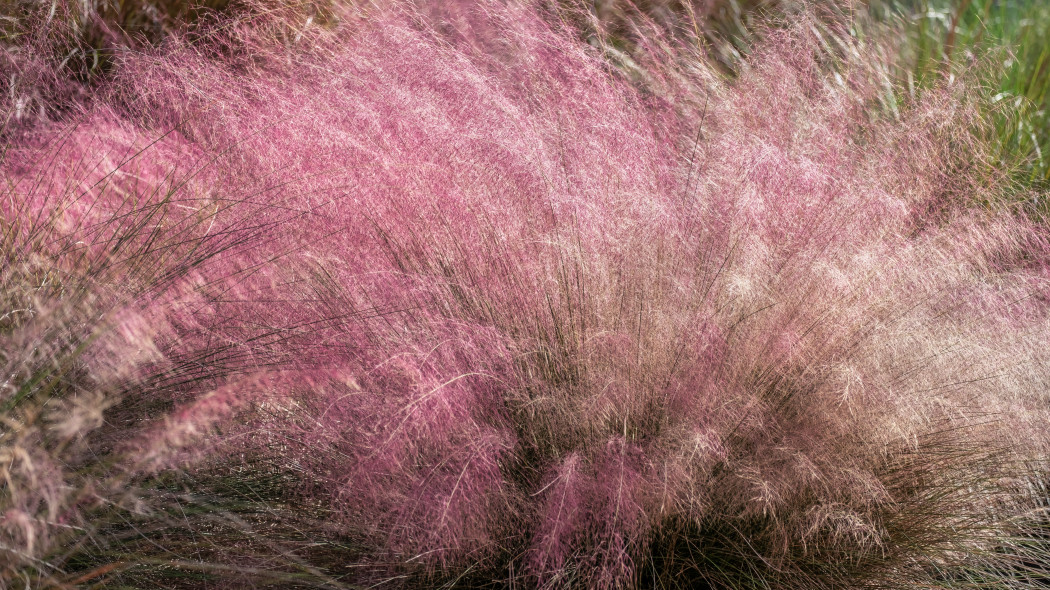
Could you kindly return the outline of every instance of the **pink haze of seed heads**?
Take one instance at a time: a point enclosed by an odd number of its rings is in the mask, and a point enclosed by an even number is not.
[[[920,567],[917,545],[948,553],[963,532],[1017,498],[987,470],[1047,452],[1047,253],[1045,230],[1008,212],[969,206],[996,181],[979,167],[981,146],[960,121],[981,125],[962,85],[933,90],[894,117],[868,113],[883,91],[876,63],[848,56],[839,76],[823,66],[812,26],[772,34],[737,80],[727,82],[697,56],[656,35],[622,70],[531,5],[479,3],[422,10],[403,6],[305,32],[294,45],[281,44],[248,27],[224,33],[251,52],[221,59],[189,41],[126,57],[75,127],[51,122],[23,132],[4,164],[22,208],[4,205],[5,219],[54,210],[55,236],[41,251],[93,282],[89,307],[113,310],[115,329],[86,355],[84,368],[99,399],[94,411],[72,409],[55,431],[63,440],[94,428],[111,405],[134,414],[137,395],[160,395],[176,409],[138,421],[126,468],[144,473],[248,452],[303,476],[292,493],[322,503],[363,547],[360,561],[424,576],[509,566],[536,587],[623,588],[676,571],[687,543],[804,588],[817,561],[848,562],[820,574],[842,583],[861,570],[877,577]],[[25,556],[43,552],[48,520],[80,501],[60,498],[61,466],[32,469],[12,454],[3,459],[28,492],[7,503],[1,534]],[[713,585],[726,583],[716,561],[690,570]],[[161,387],[105,387],[109,374]],[[5,337],[23,351],[33,324]]]

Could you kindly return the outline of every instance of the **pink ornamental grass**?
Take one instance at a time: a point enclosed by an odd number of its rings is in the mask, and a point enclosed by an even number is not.
[[[232,207],[230,200],[209,193],[193,172],[193,148],[170,133],[150,140],[102,107],[79,126],[52,131],[26,132],[6,151],[3,163],[6,179],[2,229],[4,314],[0,323],[4,385],[0,399],[4,420],[0,443],[5,486],[0,498],[5,534],[0,565],[1,578],[33,585],[68,585],[80,577],[67,569],[88,548],[104,552],[121,537],[109,538],[112,519],[127,521],[164,510],[167,505],[150,505],[142,497],[158,497],[148,479],[160,462],[168,469],[174,456],[189,454],[213,421],[250,400],[246,394],[256,389],[240,378],[261,364],[244,360],[247,343],[233,338],[234,325],[224,335],[211,328],[216,293],[231,295],[254,263],[243,246],[256,241],[266,220],[247,217],[257,206],[242,198]],[[239,398],[224,395],[237,382]]]
[[[292,476],[287,493],[332,515],[358,582],[402,576],[409,583],[508,581],[536,587],[830,587],[924,583],[938,567],[988,554],[1024,501],[1015,467],[1046,452],[1046,231],[1005,211],[970,207],[995,179],[983,166],[973,99],[960,84],[937,89],[893,114],[874,110],[887,89],[876,59],[857,40],[837,38],[841,52],[827,52],[811,26],[773,35],[738,80],[723,81],[703,57],[659,37],[642,46],[633,80],[535,6],[467,4],[450,7],[447,27],[409,6],[380,9],[364,20],[347,8],[340,27],[304,29],[296,42],[282,45],[246,26],[229,33],[253,48],[251,59],[188,43],[125,58],[79,130],[117,151],[167,132],[173,149],[150,147],[139,182],[112,191],[189,207],[174,220],[214,220],[232,240],[191,275],[187,293],[150,307],[170,325],[164,393],[187,405],[159,423],[156,442],[181,434],[237,410],[220,435],[201,443],[208,468],[251,460]],[[127,201],[86,190],[74,219],[120,220]],[[174,191],[159,189],[188,152],[205,164]],[[229,378],[280,369],[245,401]],[[97,186],[89,169],[64,167],[53,176]],[[7,168],[16,178],[39,178],[39,164],[28,158]],[[210,223],[192,222],[197,239],[211,239]],[[42,143],[54,146],[60,131],[44,131]],[[73,236],[94,222],[76,221]]]

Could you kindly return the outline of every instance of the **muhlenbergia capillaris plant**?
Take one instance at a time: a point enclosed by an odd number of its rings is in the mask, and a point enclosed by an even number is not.
[[[85,98],[11,118],[4,134],[2,367],[0,439],[0,574],[8,587],[339,587],[678,588],[1036,587],[1045,574],[1048,291],[1047,226],[1030,212],[997,205],[1014,186],[991,154],[978,79],[947,79],[912,98],[894,84],[892,43],[826,11],[802,14],[794,25],[767,29],[734,78],[706,57],[700,29],[670,29],[633,16],[629,54],[584,10],[561,4],[476,2],[334,5],[320,25],[303,6],[248,6],[191,35],[172,34],[156,47],[115,54],[109,74]]]

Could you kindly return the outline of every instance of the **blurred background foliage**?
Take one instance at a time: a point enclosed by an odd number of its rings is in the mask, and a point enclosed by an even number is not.
[[[921,92],[924,87],[967,74],[972,68],[979,67],[988,72],[983,81],[988,94],[989,118],[994,121],[1000,163],[1014,170],[1018,179],[1042,189],[1050,179],[1050,119],[1048,115],[1050,80],[1050,4],[1037,0],[880,0],[869,7],[873,15],[887,21],[898,20],[901,34],[901,71],[905,88],[914,95]]]

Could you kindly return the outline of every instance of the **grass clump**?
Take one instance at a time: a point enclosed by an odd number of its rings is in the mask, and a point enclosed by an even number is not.
[[[11,195],[3,216],[10,273],[4,291],[9,391],[4,411],[3,574],[10,584],[144,586],[662,588],[1024,587],[1041,573],[1039,460],[1047,451],[1047,236],[1045,226],[987,197],[1013,185],[987,136],[979,92],[965,83],[931,83],[914,95],[887,75],[898,62],[891,42],[823,14],[766,34],[733,78],[706,50],[698,32],[667,31],[637,15],[629,60],[582,41],[578,24],[545,4],[466,2],[432,6],[332,7],[332,20],[289,43],[268,25],[219,28],[123,56],[79,112],[12,133],[3,167]]]

